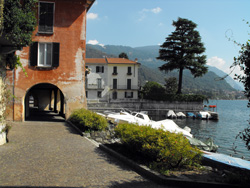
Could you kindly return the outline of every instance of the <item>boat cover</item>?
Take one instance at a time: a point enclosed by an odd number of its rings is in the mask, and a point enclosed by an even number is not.
[[[230,166],[239,168],[244,169],[250,170],[250,161],[244,160],[240,158],[237,158],[233,157],[223,154],[217,153],[205,152],[205,154],[203,154],[203,157],[206,159],[210,159],[210,160],[225,164]]]

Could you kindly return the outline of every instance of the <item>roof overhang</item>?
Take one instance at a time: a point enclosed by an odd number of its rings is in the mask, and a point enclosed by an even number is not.
[[[86,0],[86,2],[87,12],[89,10],[95,1],[96,0]]]

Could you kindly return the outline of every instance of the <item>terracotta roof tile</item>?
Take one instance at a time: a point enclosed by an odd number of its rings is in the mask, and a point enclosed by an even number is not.
[[[86,58],[85,61],[86,59],[86,63],[100,64],[101,63],[106,64],[107,63],[105,59],[106,58]]]
[[[93,63],[93,64],[97,63],[97,64],[101,63],[116,64],[141,64],[139,63],[128,59],[122,58],[86,58],[86,63]]]

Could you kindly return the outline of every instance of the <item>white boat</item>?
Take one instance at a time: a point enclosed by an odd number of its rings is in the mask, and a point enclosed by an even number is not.
[[[177,112],[176,114],[177,118],[182,118],[180,119],[185,118],[186,118],[186,115],[185,114],[181,112]]]
[[[207,120],[212,118],[210,117],[212,117],[210,113],[206,111],[199,111],[197,115],[197,118],[206,119]]]
[[[108,114],[107,117],[107,119],[113,123],[135,123],[139,125],[145,125],[150,126],[157,129],[161,128],[164,130],[176,133],[181,133],[185,136],[192,137],[194,136],[190,133],[191,131],[192,130],[188,127],[186,127],[183,129],[181,128],[172,120],[167,119],[159,121],[154,121],[149,119],[148,115],[140,112],[134,112],[130,113],[123,111],[119,113]]]
[[[177,116],[173,110],[169,110],[167,114],[167,118],[171,118],[172,119],[177,118]]]

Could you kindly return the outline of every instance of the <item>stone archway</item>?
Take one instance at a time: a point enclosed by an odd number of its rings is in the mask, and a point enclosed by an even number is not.
[[[35,85],[29,89],[26,93],[24,101],[25,107],[24,106],[25,112],[25,120],[29,120],[48,121],[64,121],[65,115],[65,104],[64,95],[60,89],[56,86],[52,84],[46,83],[41,83]]]

